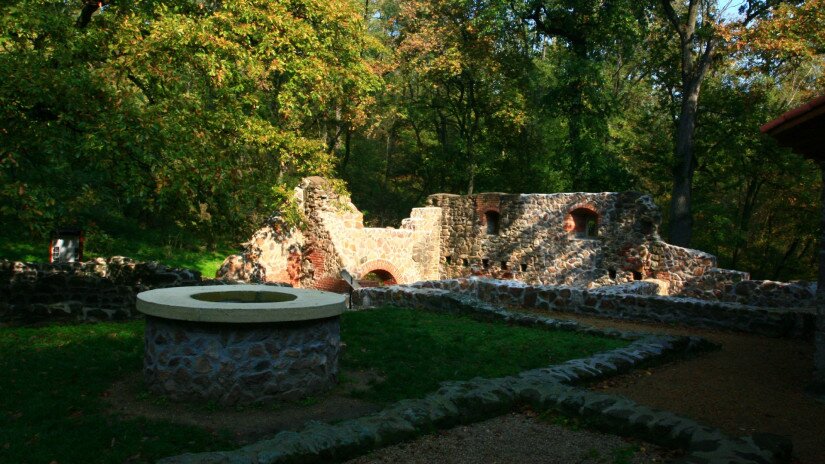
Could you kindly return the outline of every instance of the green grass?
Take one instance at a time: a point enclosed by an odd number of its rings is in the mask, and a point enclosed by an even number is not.
[[[143,321],[55,326],[39,328],[0,328],[0,463],[91,463],[152,462],[162,457],[182,453],[236,448],[228,433],[160,421],[122,418],[109,412],[104,397],[115,381],[139,372],[142,364]],[[342,315],[342,337],[347,346],[342,357],[342,378],[354,370],[368,370],[380,374],[385,380],[357,395],[367,400],[385,402],[420,396],[435,390],[439,381],[510,375],[526,369],[549,365],[624,345],[622,341],[563,332],[552,332],[475,321],[468,318],[401,309],[386,308]],[[164,400],[136,387],[136,396],[148,401]],[[305,406],[317,403],[323,398],[312,397],[297,403]],[[192,408],[222,409],[216,404],[192,404]]]
[[[172,267],[181,267],[200,271],[205,278],[214,278],[216,272],[227,255],[237,253],[239,247],[234,247],[225,239],[206,241],[187,234],[183,231],[173,229],[165,230],[142,229],[135,225],[130,228],[117,228],[112,232],[107,232],[97,229],[87,231],[85,239],[84,261],[96,257],[125,256],[141,261],[156,261]],[[16,260],[30,262],[44,262],[48,260],[48,238],[36,238],[24,233],[0,233],[0,259]]]
[[[196,451],[231,447],[232,443],[225,436],[194,427],[155,421],[119,418],[106,412],[103,396],[114,381],[141,368],[143,322],[130,322],[36,328],[0,329],[0,449],[0,463],[98,463],[151,462],[162,457],[187,451]]]
[[[372,369],[387,379],[363,394],[365,399],[384,402],[422,396],[437,389],[438,383],[445,380],[465,380],[474,377],[500,377],[514,374],[524,370],[560,363],[570,359],[585,357],[597,352],[627,346],[625,341],[560,331],[547,331],[476,321],[469,318],[405,309],[379,309],[346,314],[342,326],[342,337],[347,345],[341,364],[345,370]]]

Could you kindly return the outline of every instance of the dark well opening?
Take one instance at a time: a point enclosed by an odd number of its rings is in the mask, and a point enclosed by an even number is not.
[[[498,212],[492,211],[488,211],[484,213],[486,225],[486,233],[489,235],[495,235],[499,233],[499,226],[500,216]]]
[[[193,294],[192,298],[200,301],[226,303],[256,303],[279,302],[283,302],[295,300],[298,296],[290,294],[275,292],[249,291],[230,291],[208,292]]]

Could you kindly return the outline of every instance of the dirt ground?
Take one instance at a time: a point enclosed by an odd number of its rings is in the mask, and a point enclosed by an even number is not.
[[[382,406],[348,396],[354,391],[366,389],[371,381],[381,380],[378,376],[369,372],[348,372],[346,382],[330,392],[321,396],[292,403],[287,402],[268,405],[254,405],[235,408],[214,406],[206,404],[176,403],[165,401],[146,392],[139,373],[115,383],[106,394],[110,412],[127,417],[141,417],[197,426],[212,430],[227,430],[240,445],[247,444],[273,435],[284,430],[300,430],[306,421],[313,420],[324,422],[332,422],[359,417],[379,411]]]
[[[812,377],[814,347],[812,341],[772,338],[738,333],[623,322],[601,319],[575,317],[577,321],[596,326],[651,332],[663,332],[682,335],[698,335],[721,345],[721,350],[704,353],[695,358],[667,364],[650,369],[634,371],[591,386],[592,389],[625,396],[641,404],[671,411],[719,428],[734,436],[765,432],[791,437],[793,442],[794,453],[802,464],[825,464],[825,403],[818,401],[805,390]]]
[[[619,437],[585,430],[577,430],[545,422],[523,414],[511,414],[501,417],[424,436],[413,441],[384,448],[350,461],[345,464],[381,464],[385,463],[422,464],[440,463],[445,464],[473,464],[477,463],[502,464],[518,463],[523,464],[567,464],[571,463],[588,464],[602,464],[619,462],[638,464],[661,463],[673,456],[672,452],[645,443],[628,441]]]

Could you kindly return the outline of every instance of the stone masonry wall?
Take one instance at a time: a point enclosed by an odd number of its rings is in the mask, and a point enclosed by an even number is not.
[[[31,323],[45,321],[63,320],[67,321],[125,319],[133,316],[136,294],[147,289],[174,286],[193,285],[201,282],[200,272],[183,269],[174,269],[155,262],[140,262],[124,257],[113,257],[108,259],[100,258],[80,263],[28,263],[0,260],[0,323]]]
[[[510,280],[498,280],[479,278],[462,278],[445,280],[420,282],[410,286],[395,286],[382,289],[361,289],[353,295],[353,305],[370,306],[389,304],[405,307],[411,304],[411,300],[419,297],[417,289],[433,289],[466,295],[496,305],[527,308],[543,311],[580,314],[621,319],[680,324],[701,327],[733,330],[771,336],[810,337],[814,329],[814,312],[812,308],[791,310],[686,298],[664,297],[656,294],[653,282],[640,282],[589,289],[577,287],[532,285]]]
[[[336,385],[340,344],[340,317],[335,317],[306,321],[256,324],[222,324],[172,320],[148,316],[145,333],[144,375],[148,389],[177,401],[216,401],[222,404],[237,404],[267,402],[274,400],[295,400],[330,389]]]
[[[399,228],[364,228],[363,216],[345,195],[339,194],[323,177],[304,178],[294,194],[305,221],[301,228],[289,227],[279,216],[273,216],[246,244],[245,253],[228,257],[217,277],[256,282],[287,282],[295,286],[342,292],[349,288],[340,276],[343,269],[366,286],[474,276],[516,280],[535,285],[561,285],[588,288],[617,285],[635,281],[653,281],[658,293],[714,301],[776,307],[811,306],[814,292],[809,284],[751,281],[748,273],[716,268],[716,257],[701,251],[673,246],[663,241],[658,233],[662,215],[650,196],[634,192],[530,194],[484,193],[466,196],[438,193],[427,198],[425,208],[415,208]],[[381,281],[361,280],[374,271]]]
[[[281,221],[271,221],[248,241],[244,255],[228,257],[217,276],[243,279],[247,275],[258,274],[265,281],[284,281],[300,287],[311,287],[335,291],[345,291],[347,286],[340,277],[341,270],[345,269],[358,280],[375,270],[391,275],[394,283],[409,283],[424,279],[439,278],[438,258],[441,212],[439,208],[415,208],[399,228],[364,228],[362,213],[350,202],[349,198],[336,193],[324,178],[312,177],[304,180],[296,190],[296,199],[306,221],[302,229],[289,228]],[[254,272],[241,272],[252,268]]]
[[[669,292],[677,292],[688,282],[715,267],[715,257],[699,251],[672,246],[662,241],[657,234],[661,217],[658,209],[649,196],[633,192],[609,193],[507,194],[489,193],[466,196],[439,194],[429,196],[426,204],[442,208],[440,261],[442,278],[482,275],[500,278],[513,278],[529,283],[549,285],[571,285],[592,287],[653,278],[669,283]],[[596,222],[595,233],[588,236],[578,229],[576,214],[583,211],[590,213]],[[488,217],[498,218],[497,227],[489,227]]]

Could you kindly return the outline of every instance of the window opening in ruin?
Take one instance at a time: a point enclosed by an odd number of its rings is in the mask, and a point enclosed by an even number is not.
[[[501,261],[501,269],[504,270],[508,270],[508,266],[507,261]]]
[[[469,260],[465,258],[463,258],[462,261],[463,266],[468,267],[469,265]]]
[[[577,238],[594,238],[598,236],[598,215],[593,210],[586,208],[579,208],[570,212],[574,225],[573,232]]]
[[[634,281],[635,280],[642,280],[642,273],[638,271],[632,271]]]
[[[499,224],[500,216],[498,212],[492,211],[488,211],[484,213],[486,225],[486,233],[489,235],[497,235],[499,232]]]
[[[526,272],[527,270],[527,263],[521,263],[520,266],[522,272]]]
[[[445,257],[445,260],[446,264],[450,265],[451,263],[451,255],[449,255]]]
[[[653,233],[654,229],[654,224],[650,221],[646,221],[646,220],[641,222],[640,229],[641,229],[641,233],[645,235],[649,235]]]
[[[484,269],[488,269],[489,267],[489,259],[487,258],[483,258],[482,260],[482,264]]]
[[[615,269],[609,269],[608,271],[610,279],[615,279],[617,274],[617,273]]]

